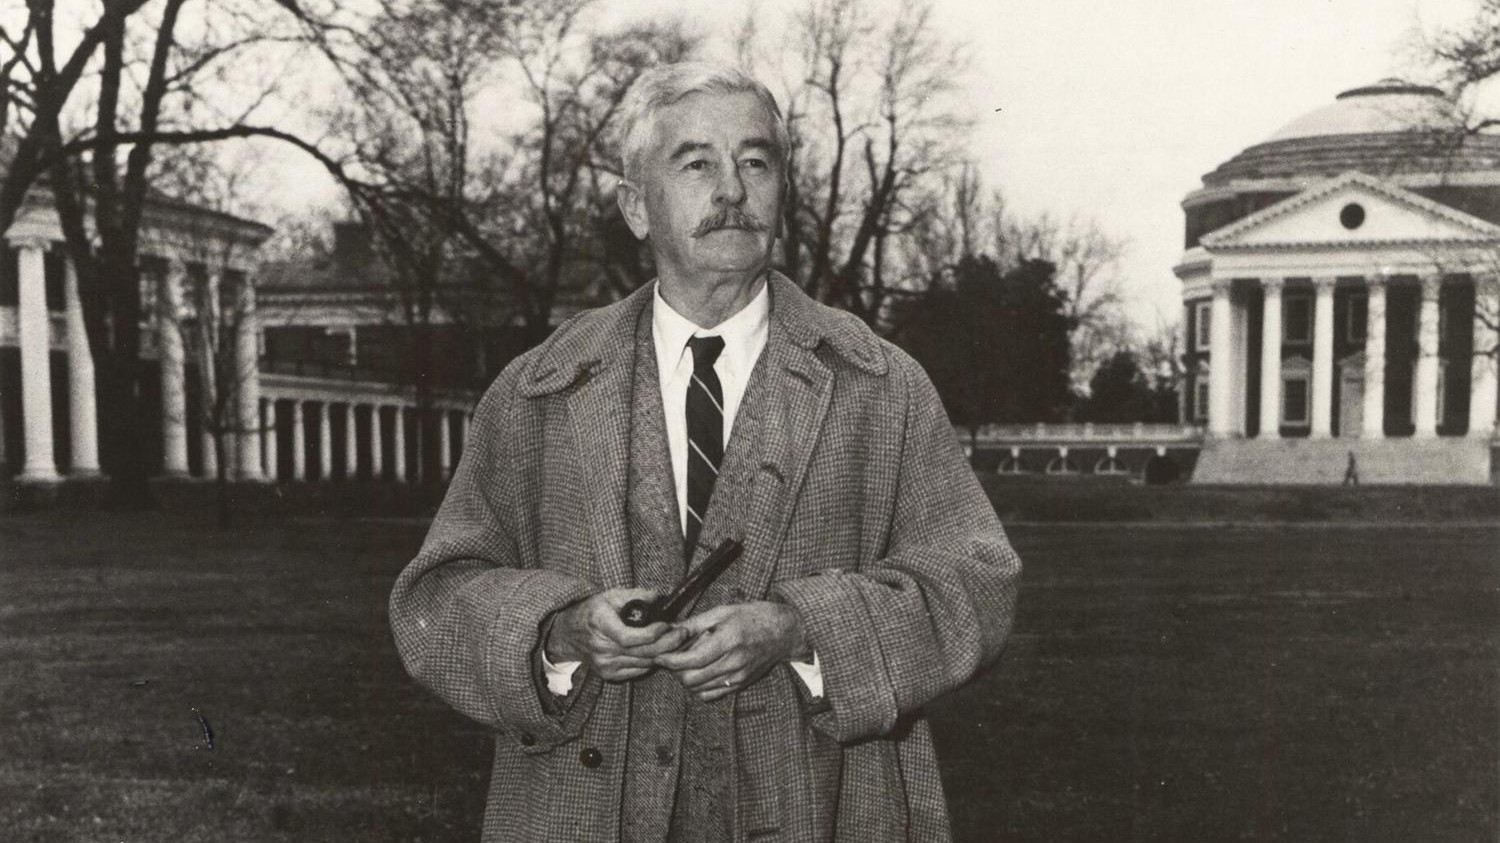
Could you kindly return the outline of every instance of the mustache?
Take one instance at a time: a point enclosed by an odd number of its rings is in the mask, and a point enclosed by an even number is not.
[[[754,232],[765,232],[770,227],[756,215],[737,207],[725,207],[701,220],[691,232],[691,236],[697,238],[719,229],[742,229]]]

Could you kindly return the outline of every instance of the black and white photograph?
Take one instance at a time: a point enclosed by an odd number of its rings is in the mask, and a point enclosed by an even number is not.
[[[0,0],[0,840],[22,843],[510,843],[1479,843],[1500,833],[1500,0],[1057,0]]]

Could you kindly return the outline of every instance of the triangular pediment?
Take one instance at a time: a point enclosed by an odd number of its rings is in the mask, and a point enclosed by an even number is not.
[[[1279,202],[1206,235],[1201,242],[1210,252],[1254,249],[1436,243],[1447,244],[1500,244],[1500,227],[1361,172],[1352,171]]]

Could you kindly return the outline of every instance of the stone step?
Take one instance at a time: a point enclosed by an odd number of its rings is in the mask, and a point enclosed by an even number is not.
[[[1210,439],[1205,442],[1192,478],[1193,483],[1242,485],[1337,484],[1344,482],[1352,454],[1360,483],[1382,485],[1487,485],[1491,483],[1491,443],[1485,439],[1456,437],[1421,440],[1406,438],[1377,440],[1337,439],[1292,439],[1274,440]]]

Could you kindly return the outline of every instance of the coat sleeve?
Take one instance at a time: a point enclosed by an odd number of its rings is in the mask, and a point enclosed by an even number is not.
[[[818,652],[824,673],[826,708],[812,715],[813,726],[844,743],[891,732],[902,716],[961,685],[999,656],[1014,616],[1021,564],[961,450],[935,390],[918,364],[895,351],[892,371],[905,395],[905,420],[890,536],[886,556],[856,571],[834,571],[777,583],[772,593],[799,609],[809,643]]]
[[[514,462],[508,442],[513,435],[506,418],[515,406],[515,364],[491,386],[479,405],[459,464],[419,553],[397,578],[390,601],[390,620],[399,654],[409,674],[462,714],[507,733],[526,752],[543,752],[577,735],[589,705],[572,705],[564,712],[543,704],[536,660],[540,628],[550,614],[593,593],[595,589],[583,580],[553,571],[524,566],[516,542]]]

